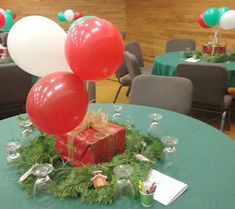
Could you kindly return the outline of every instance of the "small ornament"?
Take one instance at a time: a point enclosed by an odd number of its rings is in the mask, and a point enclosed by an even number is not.
[[[102,175],[102,171],[98,170],[100,171],[96,171],[92,172],[93,176],[93,179],[92,177],[91,181],[93,184],[95,188],[96,188],[104,186],[108,185],[107,184],[107,180],[106,182],[107,176]]]
[[[154,163],[154,161],[152,161],[148,158],[141,154],[135,154],[135,156],[139,161],[148,162]]]
[[[139,153],[135,154],[136,159],[143,162],[149,162],[154,163],[154,161],[152,161],[148,158],[144,156],[144,149],[146,148],[147,144],[145,141],[142,141],[140,142],[142,146],[141,154]]]
[[[18,183],[20,183],[24,181],[27,177],[31,175],[34,168],[38,166],[38,163],[35,164],[28,169],[30,170],[28,170],[22,175],[18,181]]]

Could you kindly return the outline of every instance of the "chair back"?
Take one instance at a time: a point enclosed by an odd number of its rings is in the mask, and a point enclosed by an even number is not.
[[[208,64],[188,63],[181,63],[177,65],[176,72],[176,76],[184,77],[189,79],[192,81],[194,88],[193,99],[193,103],[197,104],[196,103],[208,105],[222,106],[224,102],[224,98],[227,89],[228,75],[227,69],[222,65],[218,64]]]
[[[140,46],[138,42],[133,41],[133,42],[126,43],[125,46],[125,51],[127,51],[135,55],[139,63],[140,67],[143,67],[144,65],[143,57],[142,52]]]
[[[141,74],[141,70],[139,64],[139,63],[135,55],[127,51],[125,51],[124,56],[125,61],[127,68],[128,71],[131,79],[133,79],[137,76]]]
[[[123,61],[121,65],[115,73],[115,75],[119,82],[120,82],[120,78],[128,74],[129,73],[127,69],[126,62],[125,64],[125,60],[123,57]]]
[[[95,103],[96,101],[96,83],[92,81],[89,81],[85,80],[84,82],[84,86],[85,85],[88,92],[88,101],[91,103]]]
[[[130,97],[130,103],[134,104],[143,105],[162,108],[185,114],[189,113],[191,109],[192,97],[193,87],[192,83],[189,79],[177,77],[160,76],[150,75],[139,75],[133,79],[131,88]]]
[[[4,46],[5,47],[7,47],[7,42],[8,32],[4,32],[0,33],[0,44]]]
[[[27,96],[28,93],[32,85],[32,75],[29,74],[24,71],[16,65],[14,64],[1,64],[0,67],[0,114],[2,118],[3,114],[6,117],[11,116],[12,112],[16,113],[15,114],[24,112],[25,104]]]
[[[124,40],[125,40],[126,32],[122,31],[120,31],[121,35],[123,39]]]
[[[196,46],[195,40],[191,39],[181,39],[175,38],[177,39],[171,39],[167,40],[166,45],[166,52],[183,51],[188,49],[191,50],[195,50],[195,44]]]

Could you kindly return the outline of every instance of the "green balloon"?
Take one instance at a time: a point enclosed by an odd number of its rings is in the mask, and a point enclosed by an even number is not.
[[[206,24],[212,27],[218,24],[220,16],[220,13],[218,9],[216,8],[211,8],[207,9],[204,13],[204,20]]]
[[[10,30],[14,23],[14,21],[12,17],[9,13],[4,13],[5,20],[5,24],[3,28],[4,33],[5,32]]]
[[[13,11],[9,9],[8,9],[4,12],[10,14],[12,17],[13,15]]]
[[[227,7],[222,7],[218,9],[220,14],[219,15],[220,18],[226,11],[231,10]]]
[[[66,22],[67,21],[64,16],[64,12],[59,12],[57,15],[58,20],[61,22]]]
[[[95,18],[97,16],[84,16],[80,18],[79,18],[73,22],[70,26],[68,31],[69,31],[78,23],[84,20],[92,18]]]

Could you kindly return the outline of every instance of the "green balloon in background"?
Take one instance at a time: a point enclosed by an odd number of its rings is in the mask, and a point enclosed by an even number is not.
[[[206,24],[212,27],[218,24],[220,16],[220,13],[218,9],[216,8],[211,8],[207,9],[204,13],[204,20]]]
[[[12,17],[9,13],[4,13],[5,20],[5,24],[3,28],[4,33],[5,32],[10,30],[14,23],[14,21]]]
[[[231,9],[227,7],[226,7],[222,7],[218,9],[219,11],[219,17],[220,17],[227,11]]]
[[[80,18],[79,18],[73,22],[70,26],[68,31],[69,31],[78,23],[84,20],[92,18],[95,18],[97,16],[84,16]]]
[[[58,20],[61,22],[66,22],[67,21],[64,16],[64,12],[59,12],[57,15]]]
[[[7,13],[11,15],[12,17],[13,15],[13,11],[9,9],[7,9],[4,14]]]

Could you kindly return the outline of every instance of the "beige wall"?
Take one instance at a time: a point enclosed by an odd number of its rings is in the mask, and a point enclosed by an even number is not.
[[[199,14],[208,8],[226,6],[235,9],[234,0],[0,0],[0,7],[6,9],[11,9],[16,12],[18,18],[29,15],[37,14],[52,18],[53,19],[58,22],[56,18],[57,13],[70,8],[80,10],[86,15],[92,15],[104,18],[114,23],[119,29],[127,32],[126,39],[127,41],[134,40],[138,41],[143,49],[144,57],[147,62],[151,62],[155,55],[164,52],[165,42],[168,38],[177,37],[187,37],[194,38],[197,43],[197,48],[200,49],[203,43],[207,43],[209,35],[212,35],[212,30],[202,28],[198,25],[197,20]],[[235,29],[233,30],[225,31],[221,31],[223,41],[227,44],[228,48],[235,50]],[[61,23],[62,27],[67,28],[69,24]]]
[[[125,31],[125,0],[0,0],[0,7],[4,9],[12,9],[17,15],[17,19],[25,16],[32,15],[40,15],[48,17],[59,23],[62,27],[66,29],[69,27],[69,23],[60,23],[57,19],[57,13],[61,11],[65,11],[67,9],[73,9],[77,10],[82,11],[84,15],[88,15],[97,16],[106,19],[110,21],[114,24],[118,26],[119,29]]]
[[[187,37],[195,39],[197,43],[197,48],[201,49],[202,44],[207,43],[209,35],[212,35],[212,29],[205,29],[200,27],[197,21],[198,15],[210,7],[218,7],[227,6],[235,10],[235,0],[126,0],[126,16],[127,40],[135,40],[141,43],[141,46],[144,52],[145,60],[151,62],[155,55],[164,52],[165,46],[165,42],[168,38],[177,37]],[[227,43],[228,49],[232,49],[235,50],[235,29],[227,31],[221,31],[224,43]]]

